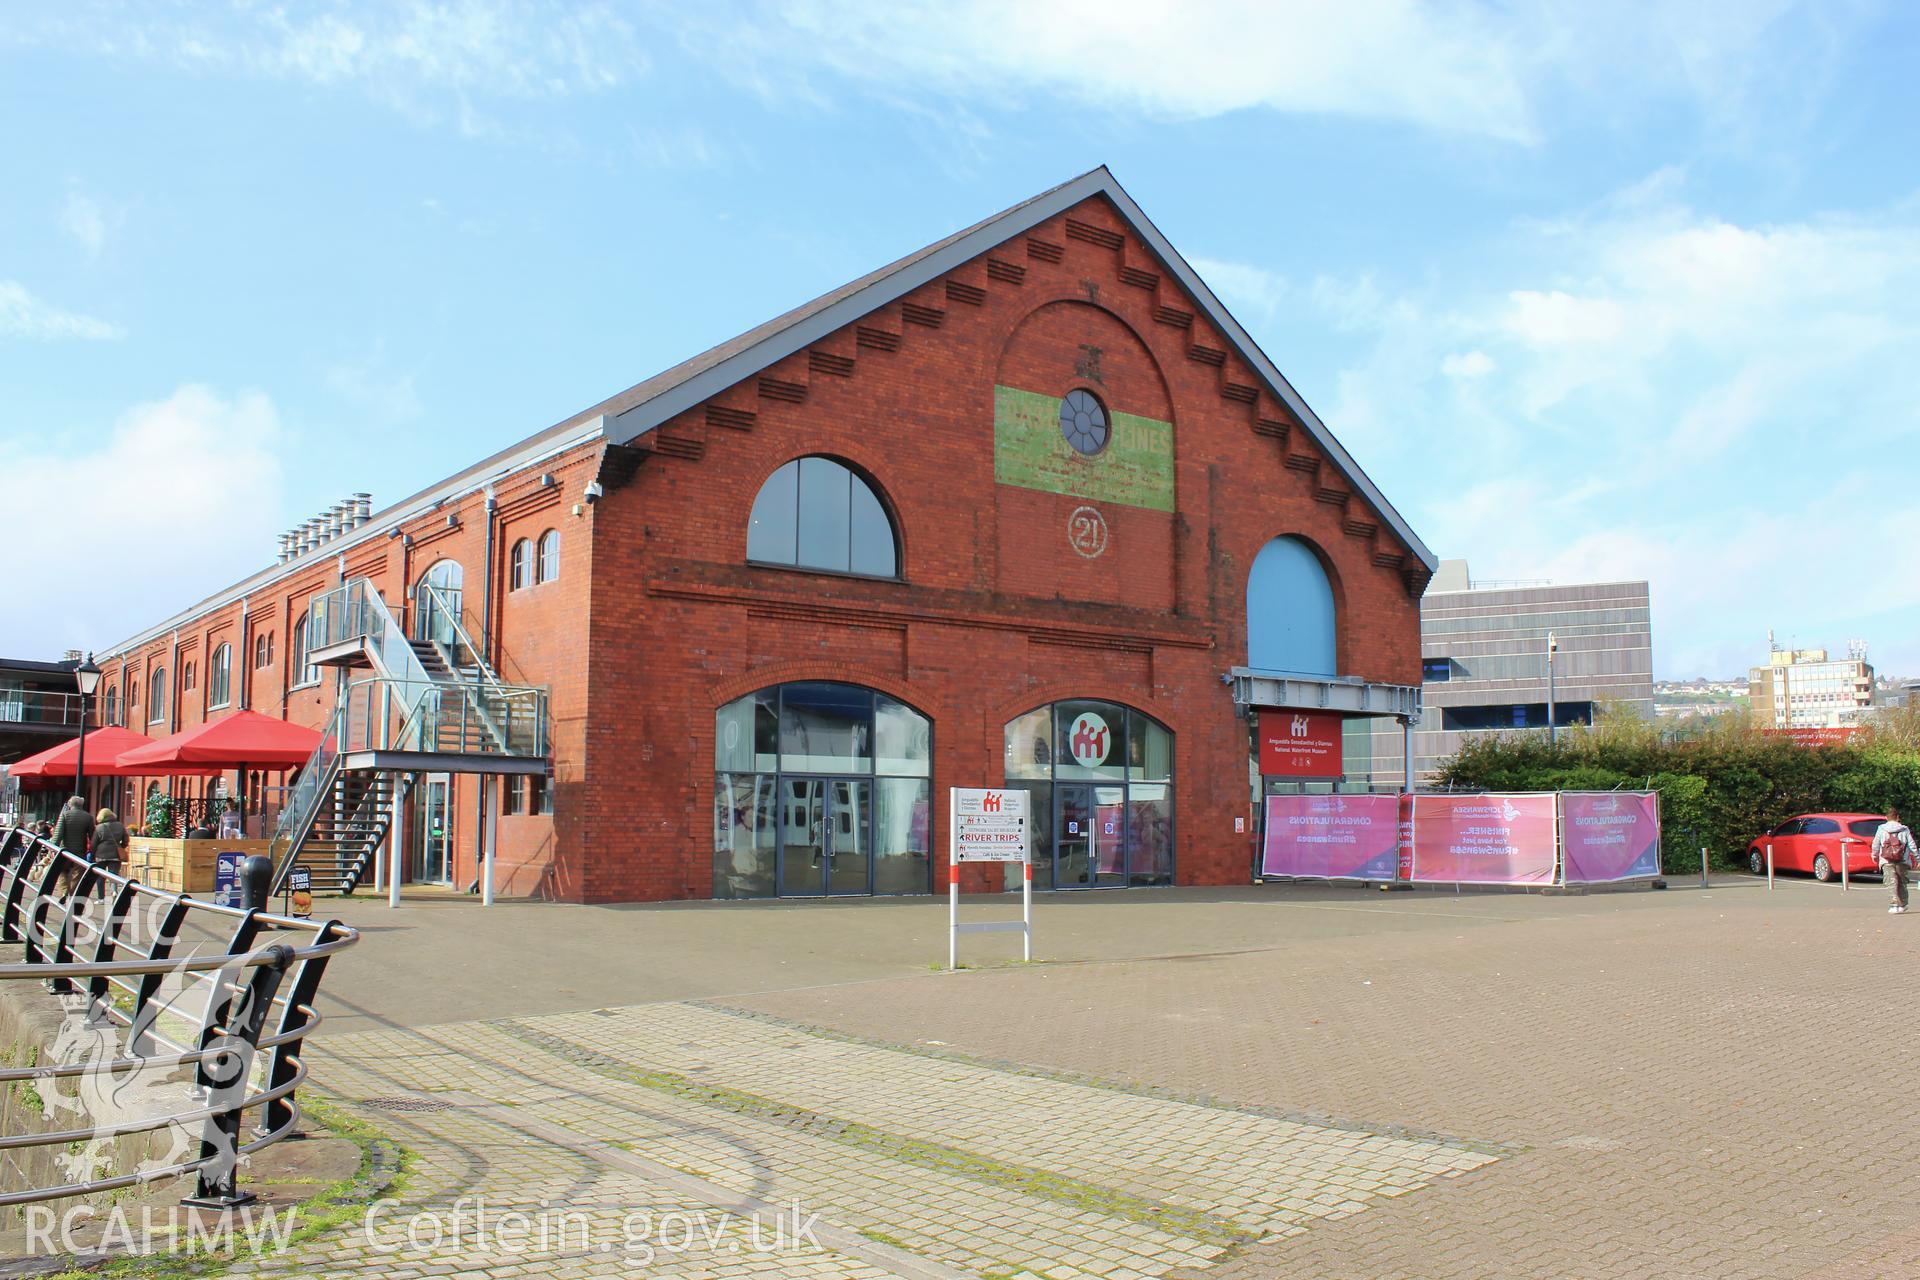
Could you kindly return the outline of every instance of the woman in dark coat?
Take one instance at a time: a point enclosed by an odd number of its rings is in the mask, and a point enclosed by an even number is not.
[[[102,870],[117,875],[121,873],[129,843],[128,830],[111,807],[99,811],[90,849],[91,860]]]

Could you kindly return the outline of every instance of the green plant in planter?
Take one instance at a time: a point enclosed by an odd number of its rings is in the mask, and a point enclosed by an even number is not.
[[[149,834],[163,837],[171,836],[173,829],[173,798],[169,795],[157,792],[147,797],[145,811],[146,829]]]

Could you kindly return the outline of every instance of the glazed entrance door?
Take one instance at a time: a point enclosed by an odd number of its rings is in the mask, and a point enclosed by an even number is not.
[[[864,778],[783,776],[779,796],[780,860],[780,896],[866,895],[872,892],[870,846],[872,782]]]
[[[451,883],[451,830],[450,779],[445,775],[430,775],[422,780],[416,807],[414,827],[416,852],[414,873],[417,882],[435,884]]]
[[[1087,784],[1055,784],[1054,845],[1055,871],[1054,886],[1060,889],[1085,888],[1094,885],[1093,854],[1094,788]]]

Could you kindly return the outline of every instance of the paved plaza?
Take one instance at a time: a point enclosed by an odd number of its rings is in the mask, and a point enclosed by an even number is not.
[[[1920,955],[1920,924],[1884,914],[1878,890],[1738,880],[1712,888],[1571,897],[1379,893],[1308,887],[1039,898],[1036,966],[1011,965],[1005,936],[964,939],[979,968],[944,974],[944,903],[920,901],[603,909],[442,901],[346,904],[346,918],[377,930],[330,977],[332,1027],[313,1047],[319,1084],[416,1154],[397,1204],[256,1266],[283,1275],[1103,1277],[1875,1277],[1920,1274],[1920,1231],[1896,1210],[1920,1154],[1900,1085],[1920,1038],[1899,979]],[[518,1208],[510,1239],[475,1228]],[[966,911],[983,919],[1011,906],[978,899]]]

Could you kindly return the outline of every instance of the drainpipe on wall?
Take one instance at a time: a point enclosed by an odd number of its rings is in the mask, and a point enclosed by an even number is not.
[[[240,668],[238,695],[238,710],[250,710],[252,658],[252,638],[248,625],[248,598],[243,596],[240,602],[239,620],[236,631],[241,643]]]
[[[480,646],[482,651],[475,656],[480,663],[491,667],[494,644],[491,622],[494,587],[497,510],[495,490],[489,485],[484,497],[485,525],[482,584],[483,588]],[[490,779],[483,777],[477,789],[475,826],[478,878],[482,881],[483,905],[492,906],[493,896],[497,830],[488,822],[492,808]]]

